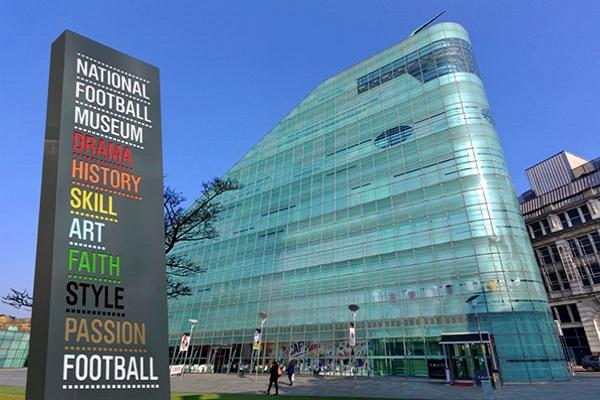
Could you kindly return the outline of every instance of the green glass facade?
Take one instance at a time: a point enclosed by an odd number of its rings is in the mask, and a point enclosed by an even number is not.
[[[477,332],[475,313],[465,299],[480,292],[476,308],[483,331],[492,334],[497,365],[506,381],[543,381],[567,379],[563,354],[556,336],[545,292],[513,189],[466,30],[452,22],[433,26],[321,83],[226,174],[240,181],[244,188],[224,195],[218,240],[183,245],[176,249],[207,269],[192,280],[194,295],[169,302],[170,342],[174,364],[178,362],[175,348],[183,332],[189,331],[188,318],[199,319],[192,338],[191,362],[198,371],[234,371],[237,364],[252,363],[251,345],[255,328],[260,325],[258,312],[268,312],[263,340],[266,344],[262,358],[284,360],[296,358],[303,373],[319,367],[327,373],[347,373],[350,364],[356,362],[360,374],[426,376],[445,359],[444,352],[465,351],[459,347],[439,345],[442,333]],[[358,304],[355,356],[348,347],[349,304]]]
[[[0,328],[0,368],[21,368],[26,366],[27,359],[28,357],[30,333],[22,332],[14,328],[9,328],[5,330]]]

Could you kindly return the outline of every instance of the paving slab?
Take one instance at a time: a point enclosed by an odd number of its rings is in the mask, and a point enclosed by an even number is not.
[[[483,398],[482,389],[478,387],[449,386],[442,383],[427,380],[396,377],[376,377],[355,379],[348,377],[313,377],[303,376],[296,378],[293,386],[288,386],[285,375],[280,384],[280,395],[313,396],[326,396],[346,398],[362,398],[371,397],[419,400],[478,400]],[[552,383],[522,384],[506,385],[502,388],[494,391],[495,400],[510,400],[514,399],[525,400],[564,400],[572,397],[574,393],[600,393],[600,375],[575,376],[571,381]],[[268,383],[267,376],[259,376],[257,383],[254,376],[239,377],[235,375],[218,375],[191,374],[184,376],[182,381],[178,376],[171,379],[171,390],[179,392],[257,393],[264,393]]]
[[[327,396],[345,398],[363,398],[367,397],[408,399],[413,400],[478,400],[483,398],[481,388],[475,386],[471,387],[449,386],[442,383],[421,379],[394,377],[373,377],[369,378],[300,376],[296,378],[293,386],[287,386],[287,379],[285,375],[280,382],[280,395],[303,396]],[[580,373],[569,381],[549,383],[523,384],[510,384],[494,391],[495,400],[564,400],[577,396],[583,398],[596,399],[600,391],[600,373]],[[222,374],[186,374],[183,378],[171,377],[171,392],[207,393],[240,393],[255,394],[264,393],[268,383],[268,377],[260,375],[256,382],[254,375],[239,376]],[[27,369],[0,369],[0,385],[17,386],[25,387]]]

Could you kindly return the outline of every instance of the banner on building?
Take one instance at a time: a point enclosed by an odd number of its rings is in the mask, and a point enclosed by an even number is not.
[[[289,353],[289,358],[300,358],[304,356],[305,352],[305,342],[303,341],[299,341],[290,344]]]
[[[261,331],[260,329],[256,329],[254,334],[253,345],[253,350],[256,351],[260,350],[261,344]]]
[[[349,328],[348,329],[348,346],[352,348],[356,346],[356,340],[354,324],[351,323]]]
[[[36,263],[30,354],[26,394],[27,399],[44,400],[73,398],[82,399],[165,399],[169,397],[166,285],[164,257],[163,186],[159,72],[157,68],[67,30],[52,45]]]
[[[187,352],[189,346],[190,336],[187,334],[183,334],[180,343],[180,349],[179,347],[180,352]]]

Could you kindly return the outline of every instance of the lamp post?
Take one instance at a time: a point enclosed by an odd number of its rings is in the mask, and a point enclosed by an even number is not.
[[[354,377],[354,382],[356,385],[356,373],[355,371],[356,357],[354,349],[356,344],[356,338],[355,334],[356,324],[356,315],[360,307],[358,305],[354,304],[350,304],[348,307],[352,314],[353,318],[352,326],[351,327],[354,333],[354,343],[351,342],[349,343],[352,349],[353,361],[351,368],[352,373]]]
[[[476,299],[482,294],[475,294],[477,295],[470,296],[465,302],[471,306],[474,312],[478,331],[483,359],[487,376],[485,380],[481,380],[481,384],[484,395],[484,399],[489,400],[493,400],[494,397],[491,385],[491,379],[490,372],[487,359],[487,354],[485,344],[483,340],[479,319],[476,306],[477,306]],[[489,338],[489,332],[488,334],[488,340]]]
[[[265,337],[264,332],[264,326],[265,322],[268,318],[268,314],[265,312],[259,312],[258,316],[261,320],[261,324],[260,335],[261,335],[259,345],[262,345],[264,337]],[[261,348],[259,347],[257,356],[256,365],[255,382],[257,382],[258,376],[258,364],[260,360],[260,358]],[[265,345],[265,350],[263,353],[266,357],[266,347]],[[263,365],[264,363],[264,357],[263,359]]]
[[[193,335],[192,337],[194,327],[198,322],[198,320],[194,319],[189,319],[190,327],[190,335],[189,346],[189,351],[192,351],[192,346],[191,346]],[[182,381],[184,373],[184,371],[187,360],[188,351],[185,352],[185,353],[182,371],[181,372],[180,381]]]

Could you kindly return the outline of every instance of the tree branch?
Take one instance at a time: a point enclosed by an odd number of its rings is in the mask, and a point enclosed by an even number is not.
[[[181,206],[185,199],[182,194],[175,191],[168,186],[165,190],[164,198],[165,218],[165,245],[167,284],[167,294],[169,298],[175,298],[192,294],[191,288],[186,282],[186,278],[191,277],[197,274],[206,272],[207,268],[198,264],[186,257],[172,253],[178,244],[189,242],[195,242],[217,238],[218,234],[215,224],[223,207],[218,200],[219,196],[229,191],[239,189],[240,185],[236,180],[215,178],[211,182],[203,183],[201,196],[185,211]]]
[[[5,296],[0,300],[3,303],[11,306],[18,309],[25,308],[31,308],[33,303],[33,298],[29,294],[27,290],[19,291],[12,288],[10,290],[11,292]]]

